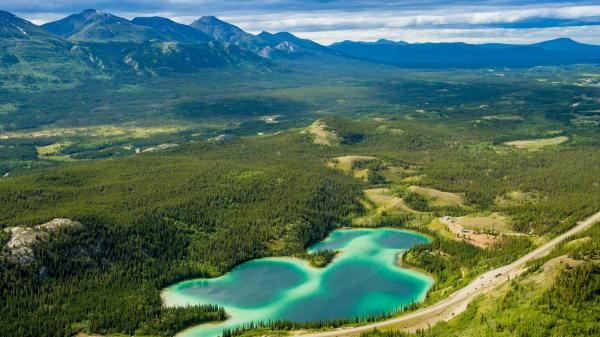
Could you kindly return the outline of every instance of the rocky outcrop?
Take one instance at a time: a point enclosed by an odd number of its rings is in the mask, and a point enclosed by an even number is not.
[[[158,151],[165,150],[173,149],[179,147],[179,144],[173,144],[165,143],[167,144],[163,144],[152,147],[145,149],[142,151],[143,153],[154,152]]]
[[[11,235],[5,246],[5,250],[8,255],[8,260],[15,263],[31,263],[35,258],[33,248],[37,243],[47,238],[50,232],[56,231],[62,228],[81,224],[77,222],[69,219],[60,219],[58,218],[46,223],[32,227],[13,227],[3,229]]]
[[[209,141],[219,142],[224,143],[222,142],[227,142],[232,140],[236,137],[235,136],[227,134],[222,134],[215,137],[210,138]]]

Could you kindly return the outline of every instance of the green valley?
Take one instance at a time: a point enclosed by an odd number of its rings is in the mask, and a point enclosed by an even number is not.
[[[524,45],[345,41],[328,47],[286,32],[252,34],[213,16],[203,16],[187,25],[156,16],[123,17],[92,9],[40,26],[0,10],[0,199],[0,321],[2,335],[20,337],[304,336],[316,337],[493,336],[595,336],[599,334],[600,257],[597,216],[600,209],[600,72],[598,46],[562,39]]]

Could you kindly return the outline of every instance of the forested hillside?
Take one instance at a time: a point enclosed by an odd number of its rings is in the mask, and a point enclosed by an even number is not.
[[[58,336],[77,331],[169,334],[171,323],[156,323],[168,320],[170,314],[160,309],[159,289],[175,281],[192,277],[220,275],[241,262],[262,256],[301,253],[308,244],[324,237],[332,228],[351,224],[351,219],[368,211],[358,201],[364,187],[391,184],[395,190],[409,182],[463,194],[469,208],[428,208],[401,218],[384,216],[378,225],[403,226],[407,221],[418,224],[450,211],[463,214],[470,209],[501,212],[510,215],[512,230],[529,236],[507,238],[488,251],[439,236],[432,244],[412,249],[406,262],[432,273],[438,281],[430,299],[436,299],[445,286],[458,287],[488,268],[510,262],[533,247],[533,239],[561,232],[596,209],[600,196],[595,192],[600,164],[593,147],[573,144],[536,152],[514,149],[502,144],[503,153],[466,150],[484,139],[455,133],[446,128],[412,121],[376,121],[329,118],[322,121],[343,140],[339,146],[316,146],[310,134],[296,130],[269,136],[193,143],[171,150],[118,159],[68,165],[0,181],[3,226],[29,226],[60,217],[80,221],[84,226],[65,229],[35,248],[36,262],[29,266],[3,261],[3,315],[7,331],[33,336],[45,331]],[[380,165],[358,166],[384,178],[366,183],[326,166],[328,158],[356,153],[377,155]],[[205,308],[189,308],[190,322],[219,318],[218,312],[210,311],[212,316],[191,313]],[[501,202],[510,191],[522,191],[531,197],[520,202]],[[390,176],[395,167],[405,167],[405,173]],[[445,253],[441,255],[428,254],[432,249]],[[37,296],[41,287],[45,296]],[[25,327],[21,321],[33,322]],[[386,130],[403,129],[401,133]]]
[[[80,332],[170,335],[191,323],[225,318],[216,308],[161,309],[159,290],[177,280],[201,276],[216,276],[247,260],[263,256],[301,252],[306,245],[324,237],[331,229],[342,225],[346,216],[357,211],[356,197],[360,191],[353,181],[324,167],[320,161],[306,154],[310,144],[301,142],[298,134],[261,140],[197,144],[169,154],[151,154],[123,160],[76,165],[61,169],[46,171],[0,182],[1,224],[7,226],[39,224],[56,217],[67,217],[81,222],[82,226],[63,230],[34,248],[35,262],[27,266],[2,260],[0,288],[3,299],[0,310],[4,334],[18,336],[64,336]]]

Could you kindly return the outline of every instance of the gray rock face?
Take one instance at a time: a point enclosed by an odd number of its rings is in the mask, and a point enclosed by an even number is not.
[[[235,136],[227,134],[223,134],[218,136],[210,138],[209,141],[222,142],[227,142],[234,139],[235,137]]]
[[[152,147],[148,148],[143,150],[142,153],[154,152],[158,151],[165,150],[173,149],[179,147],[179,144],[173,144],[165,143],[167,144],[162,144]]]
[[[60,219],[58,218],[46,223],[32,227],[15,227],[5,228],[4,231],[10,233],[10,238],[5,247],[5,248],[8,253],[8,260],[15,263],[31,263],[35,258],[33,248],[37,243],[47,238],[50,232],[59,230],[61,228],[78,225],[81,223],[68,219]]]

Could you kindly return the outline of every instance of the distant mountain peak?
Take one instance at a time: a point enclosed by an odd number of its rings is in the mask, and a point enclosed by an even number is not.
[[[566,37],[561,37],[554,39],[545,41],[537,43],[537,45],[546,45],[565,46],[573,46],[580,45],[582,44],[570,38]]]
[[[170,19],[158,16],[151,16],[147,17],[136,17],[131,20],[131,22],[145,20],[145,21],[164,22],[175,22]]]
[[[29,39],[33,36],[43,36],[44,38],[55,39],[50,35],[39,27],[24,19],[20,18],[9,12],[0,10],[0,38]]]
[[[283,31],[284,32],[279,32],[273,35],[280,37],[281,38],[285,38],[300,39],[297,36],[289,32]]]
[[[269,46],[268,48],[264,48],[258,53],[262,56],[271,58],[274,56],[286,55],[286,57],[295,56],[310,56],[330,54],[334,54],[338,53],[311,40],[300,38],[289,32],[279,32],[274,34],[264,31],[256,36],[260,39],[260,42]]]
[[[126,42],[141,42],[161,38],[160,34],[155,32],[150,28],[133,24],[129,20],[107,13],[103,13],[93,9],[86,9],[80,13],[71,15],[60,20],[44,24],[42,28],[54,34],[76,41],[86,41],[109,42],[113,41]]]
[[[202,16],[202,17],[197,20],[203,22],[218,23],[222,23],[229,24],[221,20],[215,16]]]
[[[72,17],[85,20],[99,20],[108,19],[123,20],[127,21],[126,19],[113,15],[109,13],[105,13],[95,9],[87,9],[85,10],[84,10],[78,14],[73,14]]]
[[[580,43],[570,38],[564,37],[559,38],[540,42],[533,45],[539,47],[546,49],[553,50],[560,50],[583,49],[587,49],[593,46],[588,45]]]
[[[562,45],[566,46],[579,45],[580,43],[570,38],[566,37],[561,37],[553,39],[544,41],[542,41],[534,44],[539,45],[545,44],[548,45]]]
[[[254,36],[234,25],[221,20],[214,16],[203,16],[191,24],[192,27],[202,32],[216,40],[228,42],[236,42],[241,39]]]
[[[547,42],[552,42],[569,43],[577,44],[579,43],[571,38],[565,37],[560,37],[558,38],[546,41]]]
[[[13,13],[7,12],[9,11],[0,10],[0,17],[11,18],[16,18],[16,17]]]
[[[210,26],[221,27],[226,27],[230,29],[246,33],[243,30],[236,26],[220,19],[215,16],[202,16],[191,24],[192,26],[195,24],[202,24]]]
[[[98,10],[94,9],[86,9],[84,10],[79,14],[88,15],[100,14],[100,12]]]
[[[178,23],[167,18],[154,16],[152,17],[137,17],[131,20],[132,24],[148,27],[153,29],[158,33],[159,33],[164,37],[161,39],[168,41],[175,41],[188,43],[201,42],[207,42],[213,39],[211,37],[196,29],[190,26]]]

